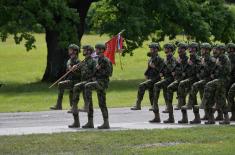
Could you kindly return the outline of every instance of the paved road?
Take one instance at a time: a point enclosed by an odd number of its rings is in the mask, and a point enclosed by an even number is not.
[[[72,114],[68,114],[66,110],[61,111],[55,111],[33,112],[9,113],[0,113],[0,135],[16,135],[29,134],[50,133],[67,132],[88,131],[84,129],[69,129],[67,126],[73,122]],[[191,125],[167,124],[160,123],[156,124],[151,124],[147,121],[153,118],[153,113],[148,111],[147,106],[140,111],[131,111],[130,108],[109,108],[111,130],[117,130],[140,129],[154,129],[159,128],[157,129],[170,128],[181,128],[192,127]],[[101,113],[99,109],[95,109],[94,119],[95,127],[102,124],[102,120]],[[82,126],[87,122],[87,117],[86,113],[80,113],[80,120]],[[181,119],[181,115],[180,111],[175,111],[175,120],[177,121]],[[161,119],[163,120],[167,119],[167,114],[161,113]],[[189,110],[189,120],[193,119],[193,115],[192,110]],[[160,107],[160,111],[162,111],[164,107]],[[203,114],[203,110],[199,113]],[[235,125],[235,121],[231,124]],[[94,130],[99,130],[97,129],[91,129]]]

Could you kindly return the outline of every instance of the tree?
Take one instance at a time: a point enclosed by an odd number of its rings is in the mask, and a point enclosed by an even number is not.
[[[125,52],[130,53],[133,49],[142,45],[144,41],[150,38],[154,41],[162,41],[168,35],[170,39],[174,39],[176,35],[184,33],[186,35],[190,36],[197,41],[221,41],[226,43],[230,41],[235,41],[235,18],[233,13],[226,7],[224,0],[148,0],[108,0],[104,0],[96,4],[95,12],[93,18],[94,27],[102,34],[107,33],[111,35],[117,33],[122,29],[126,29],[124,36],[126,38],[127,48]]]
[[[47,64],[44,75],[41,81],[53,81],[62,75],[65,71],[65,64],[67,60],[67,54],[66,50],[67,46],[71,43],[79,44],[84,32],[84,27],[86,15],[89,8],[93,0],[80,1],[80,0],[37,0],[21,0],[17,1],[13,0],[1,0],[0,3],[0,36],[3,41],[7,40],[8,34],[13,34],[16,43],[18,44],[25,40],[25,45],[27,50],[30,50],[35,47],[35,39],[31,32],[35,30],[39,26],[44,28],[46,36],[46,40],[48,53],[47,56]]]

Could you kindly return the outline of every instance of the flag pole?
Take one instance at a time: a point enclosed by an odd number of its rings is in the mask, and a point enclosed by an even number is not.
[[[119,58],[121,70],[123,70],[123,66],[121,58],[121,53],[120,52],[122,51],[118,51],[119,55]],[[124,31],[125,33],[125,29],[123,29],[123,30],[116,35],[116,36],[119,35],[121,35]]]

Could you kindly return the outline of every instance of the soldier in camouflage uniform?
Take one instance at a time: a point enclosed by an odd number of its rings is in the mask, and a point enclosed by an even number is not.
[[[167,88],[167,108],[169,111],[169,117],[168,119],[163,122],[165,123],[174,123],[173,107],[172,103],[173,99],[173,93],[178,90],[178,87],[181,81],[186,79],[188,77],[189,71],[188,57],[186,54],[187,46],[188,45],[184,43],[180,43],[176,46],[178,46],[178,50],[179,58],[173,71],[172,74],[174,77],[175,81],[170,84]],[[177,93],[178,95],[178,92]]]
[[[228,97],[227,97],[230,110],[231,110],[232,115],[230,119],[230,121],[235,121],[235,104],[234,100],[235,94],[235,45],[234,43],[230,43],[228,44],[227,45],[227,49],[229,56],[229,57],[231,64],[231,71],[230,86],[231,86],[228,92]]]
[[[94,74],[93,81],[86,84],[85,85],[85,89],[86,99],[89,106],[88,117],[88,122],[82,127],[85,128],[94,128],[93,119],[93,112],[92,95],[92,91],[95,90],[97,91],[98,101],[99,106],[101,110],[104,122],[103,125],[99,126],[98,125],[98,129],[108,129],[110,128],[108,118],[108,110],[106,104],[106,88],[107,90],[109,83],[109,79],[111,75],[112,77],[112,63],[105,57],[104,56],[104,52],[106,48],[104,44],[98,44],[94,47],[96,48],[96,53],[98,56],[98,62],[96,66],[96,69]]]
[[[161,78],[163,75],[164,79],[154,84],[154,90],[153,107],[154,108],[153,111],[155,116],[154,119],[153,119],[148,122],[153,123],[157,123],[161,121],[160,119],[158,101],[160,93],[160,90],[163,89],[163,95],[166,103],[167,99],[167,86],[174,81],[172,74],[171,74],[176,65],[176,60],[173,55],[174,55],[175,48],[174,44],[171,44],[169,43],[164,45],[164,50],[166,55],[166,59],[164,63],[165,63],[164,67],[163,67],[160,72]],[[164,111],[168,111],[167,109]]]
[[[215,124],[214,113],[215,109],[223,109],[224,119],[220,124],[229,124],[230,122],[228,114],[228,107],[226,101],[226,83],[228,83],[231,70],[231,66],[230,62],[228,58],[225,54],[225,46],[223,45],[218,45],[217,44],[215,52],[214,50],[214,55],[216,59],[216,67],[214,72],[211,76],[215,79],[211,81],[206,84],[204,91],[203,99],[202,102],[204,102],[205,108],[208,114],[208,121],[204,123],[207,124]]]
[[[73,107],[72,105],[71,113],[73,113],[74,121],[75,122],[71,125],[69,125],[69,128],[75,128],[80,127],[79,116],[78,111],[78,107],[77,105],[79,101],[81,91],[83,93],[84,103],[85,103],[83,111],[89,112],[88,111],[88,107],[89,109],[86,99],[85,92],[85,84],[92,81],[92,77],[94,74],[96,63],[91,56],[93,49],[91,46],[85,45],[87,46],[83,46],[83,54],[85,57],[85,58],[80,64],[80,66],[76,66],[72,67],[76,70],[77,68],[79,72],[80,70],[81,76],[81,82],[78,83],[74,85],[73,90]]]
[[[70,106],[72,106],[73,102],[72,103],[73,97],[73,88],[74,84],[80,81],[80,76],[78,72],[76,71],[72,72],[65,78],[67,79],[58,83],[58,95],[57,102],[55,106],[50,107],[50,109],[55,110],[61,110],[62,108],[62,101],[65,88],[69,90],[69,94]],[[80,61],[78,59],[79,46],[78,46],[74,44],[70,44],[68,48],[68,53],[70,57],[70,58],[67,63],[67,71],[69,71],[75,65],[79,64]]]
[[[152,107],[153,103],[153,91],[154,83],[155,83],[161,79],[160,75],[160,71],[164,64],[164,60],[158,55],[158,51],[160,50],[160,45],[157,43],[151,43],[149,46],[150,50],[151,51],[147,54],[150,58],[148,62],[148,67],[144,74],[147,80],[139,84],[139,86],[136,103],[131,109],[132,110],[141,110],[141,102],[143,99],[145,93],[145,89],[149,91],[149,99]],[[152,110],[152,108],[149,109]]]
[[[214,58],[210,56],[211,46],[209,43],[203,43],[201,46],[201,61],[200,70],[198,70],[197,75],[197,77],[201,80],[193,84],[189,93],[189,97],[188,104],[186,105],[181,108],[186,110],[191,108],[192,107],[193,107],[193,111],[195,116],[194,120],[190,121],[190,124],[200,124],[201,122],[199,111],[199,107],[197,101],[197,93],[200,92],[200,95],[202,99],[205,84],[212,80],[211,77],[211,72],[213,71],[215,64],[215,60]]]
[[[189,49],[190,57],[188,61],[189,66],[188,69],[190,70],[187,79],[181,81],[178,87],[178,104],[180,108],[181,106],[182,117],[182,119],[177,123],[188,123],[187,110],[184,106],[183,108],[182,106],[186,105],[186,100],[187,92],[191,90],[191,86],[196,82],[199,81],[197,74],[199,72],[200,66],[200,58],[197,54],[197,52],[199,48],[197,43],[194,42],[189,45]],[[189,108],[191,108],[190,106]]]

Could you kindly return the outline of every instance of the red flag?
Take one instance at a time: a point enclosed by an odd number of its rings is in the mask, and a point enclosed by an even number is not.
[[[115,53],[118,49],[119,52],[122,48],[123,44],[123,39],[119,33],[118,35],[112,38],[112,39],[105,43],[106,47],[106,52],[105,50],[104,54],[113,64],[115,64]]]

